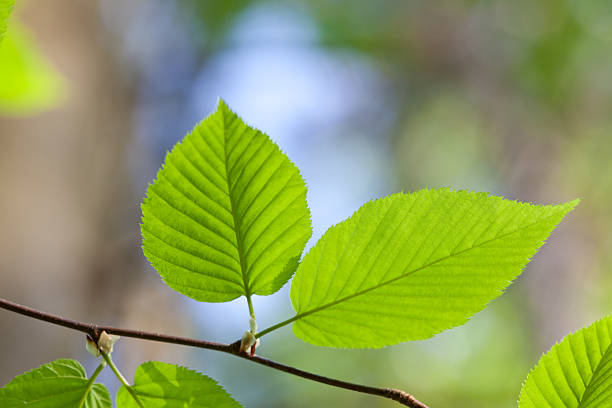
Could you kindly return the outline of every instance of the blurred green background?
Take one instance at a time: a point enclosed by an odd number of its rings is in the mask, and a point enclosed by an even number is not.
[[[199,304],[168,289],[140,253],[139,203],[168,149],[214,108],[220,96],[248,122],[268,133],[300,168],[308,186],[315,241],[329,226],[348,216],[366,200],[393,192],[444,186],[490,192],[523,201],[551,204],[581,196],[582,203],[562,224],[508,292],[464,325],[431,339],[378,350],[332,350],[304,344],[286,328],[264,338],[259,354],[318,373],[370,385],[402,388],[433,407],[514,407],[522,381],[541,354],[564,335],[612,312],[612,4],[608,0],[326,1],[312,1],[79,0],[17,1],[0,54],[0,296],[74,319],[232,342],[248,327],[248,312],[244,298],[227,304]],[[224,355],[123,338],[116,348],[116,359],[129,378],[140,362],[153,359],[184,364],[214,377],[246,407],[393,407],[395,403],[298,379]],[[0,311],[0,382],[59,357],[79,358],[90,371],[95,364],[79,334]],[[254,299],[261,328],[291,315],[287,287],[274,296]],[[118,387],[110,372],[102,376],[112,390]]]

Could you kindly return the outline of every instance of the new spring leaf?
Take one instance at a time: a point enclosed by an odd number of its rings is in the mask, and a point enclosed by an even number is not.
[[[558,223],[579,201],[574,201],[555,206],[540,206],[503,199],[489,194],[441,189],[420,191],[410,194],[397,194],[367,203],[348,219],[329,229],[314,247],[308,252],[299,266],[291,286],[291,299],[297,314],[291,319],[295,335],[312,344],[339,347],[381,347],[405,341],[429,338],[439,332],[464,323],[501,293],[520,272]]]
[[[241,406],[234,400],[212,379],[204,375],[180,366],[158,362],[148,362],[139,366],[135,374],[134,383],[131,389],[146,408],[182,408],[186,407],[197,408],[240,408]],[[117,395],[117,408],[140,408],[125,387],[121,387]]]
[[[5,408],[29,407],[44,408],[64,408],[68,407],[83,408],[111,408],[112,404],[109,394],[105,386],[88,380],[84,368],[75,360],[62,359],[45,364],[40,367],[16,377],[8,384],[0,390],[0,407]]]
[[[293,274],[305,245],[311,234],[310,213],[306,203],[306,186],[297,169],[266,135],[247,125],[220,100],[217,110],[198,125],[168,155],[154,183],[149,186],[142,208],[143,214],[142,228],[144,253],[170,287],[197,300],[212,302],[228,301],[244,295],[248,298],[253,294],[268,295],[277,291]]]

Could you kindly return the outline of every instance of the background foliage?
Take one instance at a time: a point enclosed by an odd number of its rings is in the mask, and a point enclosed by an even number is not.
[[[574,0],[426,2],[422,1],[347,2],[143,1],[101,1],[55,0],[23,3],[10,18],[28,28],[38,49],[67,81],[71,93],[53,109],[29,118],[0,117],[0,183],[3,187],[0,216],[0,286],[13,300],[76,318],[231,341],[247,328],[244,299],[228,305],[201,305],[170,292],[146,265],[139,248],[139,201],[166,151],[224,96],[230,105],[277,141],[300,168],[308,186],[315,240],[331,225],[351,214],[364,201],[393,191],[446,186],[492,192],[515,199],[551,204],[582,196],[581,208],[556,233],[511,291],[465,325],[433,339],[379,350],[337,351],[313,347],[293,339],[289,329],[264,337],[261,352],[281,361],[347,380],[405,388],[435,406],[451,406],[458,398],[473,407],[514,407],[522,380],[539,355],[567,333],[610,313],[612,218],[608,205],[612,199],[611,82],[612,5],[604,0],[585,2]],[[267,401],[273,388],[278,406],[307,404],[336,406],[362,404],[365,397],[304,382],[213,354],[123,340],[115,353],[131,379],[139,363],[151,359],[184,363],[217,379],[239,402]],[[88,362],[80,336],[2,313],[0,325],[12,328],[0,340],[0,347],[10,351],[0,363],[0,382],[62,355]],[[291,315],[287,288],[273,300],[254,298],[261,327]],[[368,399],[369,406],[390,406],[390,402]],[[110,376],[99,381],[114,384]],[[44,333],[45,347],[38,345]]]

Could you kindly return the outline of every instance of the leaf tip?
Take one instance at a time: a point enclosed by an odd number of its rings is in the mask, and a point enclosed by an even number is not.
[[[229,107],[223,98],[219,97],[218,96],[217,103],[217,110],[221,109],[225,109],[229,110]]]
[[[215,111],[213,114],[221,113],[222,114],[227,114],[239,117],[236,113],[237,112],[233,111],[226,101],[223,98],[219,97],[217,101],[217,107]]]

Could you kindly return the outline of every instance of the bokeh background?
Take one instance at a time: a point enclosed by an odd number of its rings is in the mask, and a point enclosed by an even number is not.
[[[79,320],[232,342],[248,327],[248,312],[244,298],[227,304],[200,304],[168,289],[140,253],[139,204],[167,150],[213,109],[220,96],[249,123],[267,132],[300,168],[308,186],[315,242],[329,226],[347,217],[365,201],[393,192],[443,186],[489,192],[524,201],[553,204],[581,196],[582,204],[563,222],[511,289],[463,326],[424,341],[407,343],[380,350],[332,350],[304,344],[287,327],[265,337],[258,353],[288,364],[349,381],[405,389],[433,407],[513,407],[525,376],[543,352],[566,334],[612,312],[612,4],[607,0],[320,1],[76,0],[17,1],[0,54],[0,297]],[[215,378],[246,407],[393,407],[395,403],[313,383],[217,353],[123,338],[115,349],[116,361],[130,379],[138,363],[152,359],[185,364]],[[82,335],[0,310],[0,385],[22,372],[58,358],[77,358],[91,371],[97,362],[85,352]],[[291,316],[288,286],[272,297],[253,299],[261,328]],[[113,392],[119,386],[108,369],[101,377]]]

